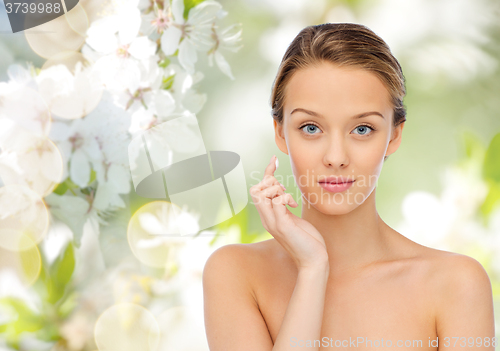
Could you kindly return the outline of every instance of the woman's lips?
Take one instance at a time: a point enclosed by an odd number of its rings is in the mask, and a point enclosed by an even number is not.
[[[337,192],[342,192],[350,188],[355,180],[351,181],[350,181],[342,183],[335,183],[319,182],[320,186],[327,191],[336,193]]]

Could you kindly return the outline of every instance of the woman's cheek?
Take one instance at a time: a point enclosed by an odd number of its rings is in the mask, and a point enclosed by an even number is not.
[[[370,176],[370,187],[374,187],[378,185],[378,179],[381,173],[384,161],[384,154],[386,153],[380,153],[374,157],[371,164],[370,165],[370,171],[369,169]]]
[[[371,139],[357,144],[357,150],[358,148],[357,155],[363,155],[364,161],[370,164],[378,164],[380,160],[384,157],[386,150],[386,141],[383,135],[374,135]]]
[[[312,166],[308,165],[307,160],[301,153],[298,149],[297,153],[290,152],[290,158],[292,173],[295,179],[295,182],[299,188],[299,189],[303,190],[310,185],[312,181],[310,177],[314,175],[309,170],[314,168]]]

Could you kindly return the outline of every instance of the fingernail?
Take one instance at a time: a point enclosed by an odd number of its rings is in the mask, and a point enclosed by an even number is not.
[[[279,160],[276,158],[275,162],[276,168],[277,170],[279,165]]]
[[[286,190],[286,189],[281,183],[280,186],[284,189],[282,190]]]
[[[275,155],[273,155],[270,161],[271,163],[275,157]]]

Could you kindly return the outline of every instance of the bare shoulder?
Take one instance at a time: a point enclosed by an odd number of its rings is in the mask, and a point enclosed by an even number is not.
[[[247,259],[249,251],[245,244],[235,243],[222,246],[218,248],[210,255],[205,264],[203,271],[203,279],[209,278],[212,273],[216,274],[219,276],[227,276],[227,273],[242,271],[241,269]]]
[[[204,266],[202,278],[204,301],[204,315],[207,338],[210,350],[271,350],[273,345],[266,323],[259,309],[251,278],[256,269],[255,262],[261,251],[262,245],[234,243],[217,248],[209,257]]]
[[[442,339],[457,336],[481,336],[490,338],[494,336],[494,320],[492,286],[486,270],[479,261],[467,255],[439,250],[435,250],[430,261],[431,266],[428,283],[437,335]],[[470,321],[474,322],[472,327]]]
[[[394,231],[397,235],[398,240],[394,250],[396,258],[403,262],[408,262],[417,271],[423,273],[427,281],[440,285],[458,283],[465,283],[471,279],[475,279],[480,281],[489,283],[489,279],[487,274],[480,262],[469,256],[462,254],[433,248],[419,244]]]
[[[442,334],[447,325],[451,324],[453,319],[479,318],[483,320],[491,319],[492,311],[492,289],[490,280],[485,269],[479,261],[474,258],[463,254],[436,249],[417,244],[418,245],[416,258],[423,268],[418,271],[423,273],[421,277],[422,289],[426,291],[433,313],[438,331]],[[468,318],[465,306],[477,306],[476,312],[470,312]],[[478,317],[472,314],[477,312],[482,305],[482,317]]]
[[[455,285],[476,283],[484,287],[490,283],[489,278],[484,268],[479,261],[469,256],[463,254],[437,249],[414,243],[414,252],[413,256],[416,262],[420,262],[425,268],[421,270],[425,273],[428,282],[439,288],[446,290]]]
[[[218,248],[210,255],[205,266],[215,264],[230,263],[238,265],[255,264],[262,261],[265,258],[270,256],[268,255],[276,249],[272,242],[274,239],[248,244],[238,243],[229,244]]]
[[[269,259],[275,256],[276,246],[271,242],[275,239],[271,239],[259,242],[247,244],[239,243],[228,244],[218,248],[210,255],[205,264],[203,272],[203,279],[208,279],[212,272],[218,276],[223,276],[229,279],[235,279],[244,284],[249,288],[256,273],[260,271],[269,264]]]
[[[430,282],[438,288],[443,289],[447,292],[451,288],[463,285],[470,286],[471,283],[477,287],[486,287],[490,285],[490,281],[486,271],[480,262],[473,258],[463,254],[431,248],[423,246],[421,258],[425,261],[428,268],[427,272],[429,276]]]
[[[441,253],[436,254],[432,261],[434,269],[431,272],[432,283],[436,286],[437,297],[443,300],[448,300],[453,297],[464,299],[472,299],[479,296],[486,297],[491,294],[491,285],[489,277],[485,269],[479,261],[467,255],[444,251],[439,252]]]

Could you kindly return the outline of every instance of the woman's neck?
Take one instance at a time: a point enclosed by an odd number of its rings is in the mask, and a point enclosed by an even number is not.
[[[345,214],[337,215],[330,215],[319,212],[314,206],[303,203],[302,212],[302,218],[308,221],[321,233],[324,238],[329,257],[330,267],[330,275],[346,273],[366,266],[382,259],[389,257],[389,241],[390,229],[385,222],[383,222],[376,210],[375,197],[375,188],[365,201],[355,209]]]

